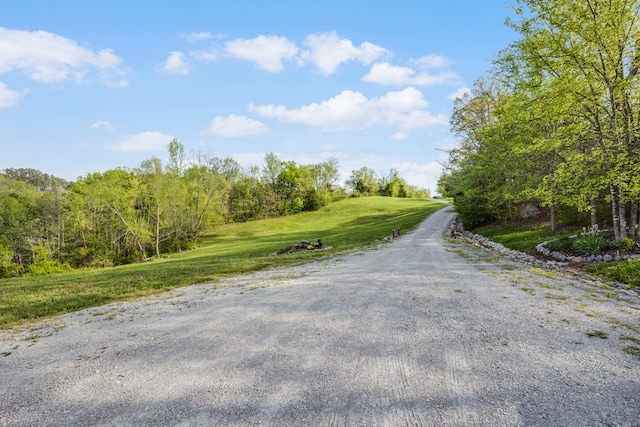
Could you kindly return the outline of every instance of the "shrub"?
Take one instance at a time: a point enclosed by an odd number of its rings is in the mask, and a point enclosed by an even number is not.
[[[476,197],[472,196],[470,197],[463,194],[459,194],[454,197],[454,203],[456,211],[463,225],[467,229],[473,229],[478,227],[495,219],[493,212],[486,198],[478,196]]]
[[[605,239],[601,236],[589,236],[578,239],[574,244],[574,247],[579,250],[589,252],[596,252],[601,250],[606,244]]]
[[[28,272],[24,275],[29,276],[36,276],[71,271],[71,267],[67,264],[63,264],[51,258],[45,246],[39,245],[34,248],[34,262],[29,267]]]
[[[599,232],[598,226],[597,225],[593,226],[588,228],[590,229],[583,228],[583,232],[580,234],[580,238],[574,243],[574,248],[578,249],[578,250],[590,252],[599,251],[605,246],[606,242],[603,236]]]
[[[633,287],[640,287],[640,260],[630,259],[622,262],[606,263],[597,263],[589,268],[589,272],[606,278],[609,280],[624,283]]]
[[[571,252],[574,248],[574,241],[568,237],[562,237],[562,238],[549,242],[546,246],[549,250],[553,251],[562,252]]]
[[[328,204],[328,194],[326,199],[325,194],[317,192],[313,190],[305,195],[304,200],[304,204],[303,211],[314,211],[318,210],[325,205]]]
[[[627,250],[632,248],[635,242],[631,239],[628,237],[626,237],[622,239],[618,243],[617,245],[620,249]]]
[[[0,278],[5,277],[10,277],[10,272],[11,262],[13,255],[13,251],[8,241],[4,236],[0,236]]]

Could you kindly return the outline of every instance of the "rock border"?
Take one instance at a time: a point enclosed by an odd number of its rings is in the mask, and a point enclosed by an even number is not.
[[[570,264],[565,260],[543,260],[529,254],[508,248],[500,243],[495,242],[484,236],[478,235],[464,229],[457,215],[447,229],[447,234],[453,238],[459,238],[473,243],[479,246],[489,249],[502,255],[506,256],[515,261],[527,263],[538,267],[554,269],[561,267],[565,267]]]
[[[636,254],[619,256],[612,256],[608,254],[600,255],[591,254],[587,256],[577,256],[567,255],[560,252],[549,250],[546,246],[550,243],[561,239],[558,238],[540,243],[541,244],[536,245],[535,250],[541,255],[553,258],[559,261],[565,261],[577,263],[588,262],[601,262],[622,261],[630,259],[640,259],[640,254]]]
[[[633,288],[629,289],[628,285],[620,282],[605,282],[601,279],[571,269],[571,264],[576,264],[580,262],[574,257],[569,257],[563,254],[557,252],[553,252],[546,248],[549,241],[540,244],[536,246],[536,251],[542,255],[551,256],[555,260],[547,260],[541,259],[529,254],[508,248],[501,244],[493,241],[484,236],[478,235],[464,229],[457,214],[445,231],[450,238],[457,238],[468,241],[476,245],[497,253],[514,261],[549,270],[557,271],[566,274],[570,274],[581,281],[595,287],[603,284],[609,286],[617,288],[618,291],[635,298],[640,297],[640,288]],[[546,255],[537,249],[540,247],[551,254],[556,253],[558,256]],[[625,259],[621,257],[612,257],[611,261],[616,260],[616,258]],[[605,256],[601,256],[603,262]],[[594,257],[595,262],[598,257]]]

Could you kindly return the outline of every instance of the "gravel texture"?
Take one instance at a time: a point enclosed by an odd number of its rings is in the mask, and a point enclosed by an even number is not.
[[[567,276],[546,272],[470,245],[443,239],[443,231],[454,215],[447,208],[432,215],[415,231],[371,250],[296,267],[257,273],[218,283],[198,285],[131,302],[108,305],[50,319],[24,329],[0,331],[0,426],[108,426],[131,425],[185,426],[236,425],[415,426],[640,426],[640,359],[622,349],[640,346],[640,312],[637,298],[617,298],[618,289],[605,289]]]

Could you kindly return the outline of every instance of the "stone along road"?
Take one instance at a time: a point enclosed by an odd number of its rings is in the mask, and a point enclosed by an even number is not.
[[[21,332],[5,331],[0,335],[0,383],[0,426],[163,425],[270,425],[507,426],[556,425],[561,426],[640,425],[640,359],[621,350],[640,336],[638,303],[607,298],[605,291],[516,264],[465,244],[446,242],[441,234],[453,215],[446,209],[433,214],[415,231],[377,249],[297,267],[254,274],[221,283],[198,285],[151,298],[101,307],[52,319]]]

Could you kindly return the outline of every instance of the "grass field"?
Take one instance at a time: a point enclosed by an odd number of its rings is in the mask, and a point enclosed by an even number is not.
[[[304,262],[364,247],[391,234],[391,229],[398,228],[403,232],[411,230],[430,214],[445,206],[441,203],[424,200],[369,197],[336,202],[316,212],[303,213],[288,217],[221,226],[201,239],[197,249],[172,255],[168,258],[147,263],[42,276],[7,279],[0,280],[0,329],[18,324],[111,302],[131,299],[197,283],[211,282],[252,271]],[[288,245],[305,240],[316,241],[320,237],[325,246],[333,246],[332,250],[273,256],[271,254]]]

